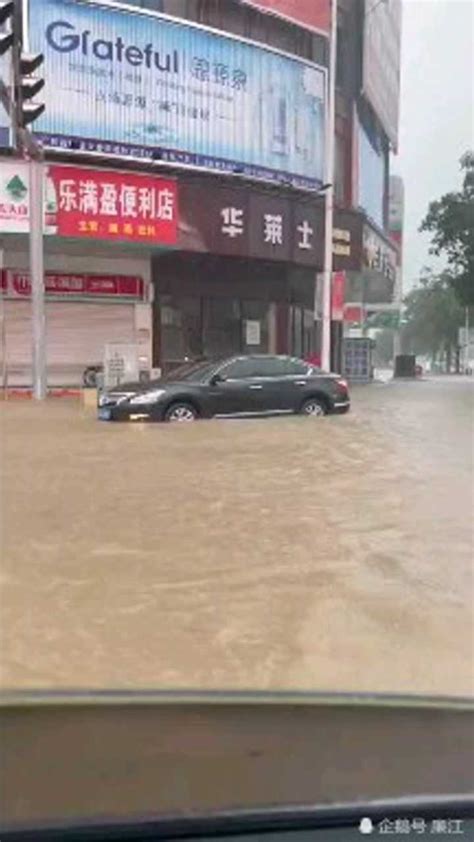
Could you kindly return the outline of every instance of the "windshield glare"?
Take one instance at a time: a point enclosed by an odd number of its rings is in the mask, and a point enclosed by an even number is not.
[[[187,363],[175,369],[167,374],[163,379],[167,382],[179,381],[200,382],[207,380],[212,374],[218,366],[218,362],[208,362],[204,363]]]

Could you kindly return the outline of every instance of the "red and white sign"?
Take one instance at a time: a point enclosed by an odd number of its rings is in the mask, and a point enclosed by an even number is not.
[[[130,298],[143,300],[144,294],[144,283],[142,278],[137,276],[107,275],[95,275],[48,272],[45,276],[45,291],[47,296],[89,297],[94,298],[102,297],[107,298]],[[28,298],[32,295],[29,274],[10,270],[4,270],[0,273],[2,293],[8,297],[17,298]]]
[[[52,235],[149,244],[176,245],[178,230],[178,188],[175,180],[144,174],[61,165],[51,165],[45,168],[44,195],[44,234]],[[0,162],[0,233],[29,233],[29,178],[28,163],[16,162]]]
[[[315,30],[326,35],[329,34],[331,21],[330,0],[244,0],[249,4],[264,10],[275,14],[301,26]]]
[[[344,308],[345,286],[346,276],[344,271],[343,271],[333,273],[332,279],[331,302],[331,319],[334,321],[343,321],[344,317]]]
[[[97,239],[151,243],[175,244],[177,240],[178,220],[177,185],[175,181],[142,174],[53,165],[48,168],[46,189],[47,213],[46,225],[50,230],[56,226],[58,236],[93,238]]]

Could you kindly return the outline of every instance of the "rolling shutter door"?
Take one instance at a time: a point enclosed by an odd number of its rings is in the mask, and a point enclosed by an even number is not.
[[[47,358],[48,374],[61,378],[65,378],[65,382],[80,382],[83,369],[88,365],[102,362],[105,342],[133,342],[135,338],[134,304],[123,304],[67,302],[46,302]],[[3,302],[4,310],[7,360],[10,380],[15,381],[15,375],[28,376],[31,363],[31,302],[8,300]]]

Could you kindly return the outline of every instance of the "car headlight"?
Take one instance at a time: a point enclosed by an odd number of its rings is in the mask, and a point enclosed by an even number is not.
[[[153,403],[159,399],[166,391],[162,389],[157,389],[141,394],[135,396],[130,399],[130,404],[136,405]]]

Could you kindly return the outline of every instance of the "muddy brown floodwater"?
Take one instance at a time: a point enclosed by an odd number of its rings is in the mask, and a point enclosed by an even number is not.
[[[3,687],[260,688],[471,694],[473,690],[473,530],[473,381],[441,379],[360,387],[353,392],[354,409],[348,416],[320,419],[288,418],[203,422],[192,425],[102,425],[73,401],[57,400],[42,406],[16,400],[2,404],[2,679]]]

